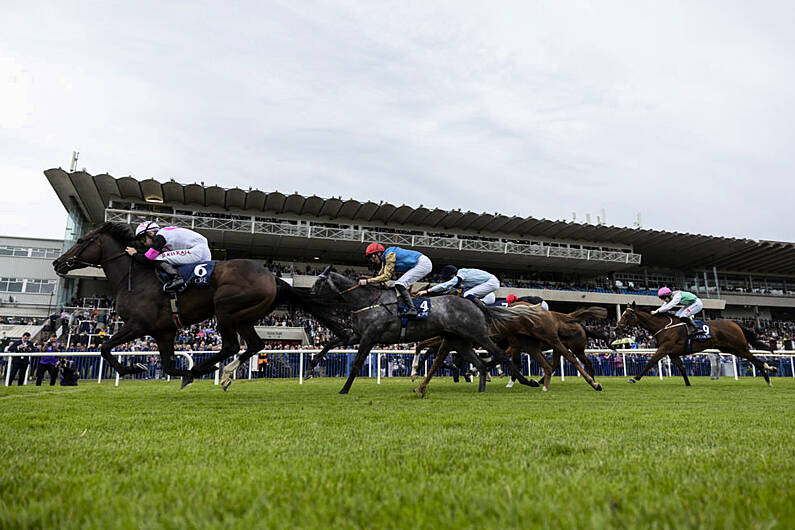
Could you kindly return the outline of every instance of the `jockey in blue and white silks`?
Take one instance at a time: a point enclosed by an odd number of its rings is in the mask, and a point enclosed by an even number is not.
[[[692,326],[693,330],[697,331],[698,329],[694,321],[694,316],[703,309],[703,303],[697,296],[689,292],[677,290],[672,292],[668,287],[662,287],[658,292],[658,297],[667,302],[650,313],[655,314],[663,313],[667,312],[675,307],[679,307],[675,315],[685,320],[688,326]]]
[[[377,243],[370,243],[365,252],[366,258],[376,265],[380,265],[379,273],[375,277],[358,281],[361,285],[385,283],[390,280],[394,272],[403,273],[395,283],[398,299],[402,301],[407,310],[401,316],[416,317],[417,313],[408,290],[410,286],[431,272],[432,268],[432,262],[428,257],[417,251],[409,250],[398,247],[385,248]]]
[[[143,256],[138,254],[135,248],[127,247],[126,252],[139,262],[154,261],[170,278],[164,287],[166,291],[174,290],[182,286],[184,281],[173,265],[183,265],[212,260],[207,238],[189,229],[173,226],[160,228],[154,221],[144,221],[137,226],[135,234],[149,248]]]
[[[485,304],[493,304],[496,300],[495,293],[500,286],[499,280],[492,274],[479,269],[459,269],[452,265],[445,265],[441,271],[441,278],[445,281],[419,293],[420,296],[427,293],[437,293],[450,291],[460,288],[464,297],[473,300],[476,298],[480,300]]]

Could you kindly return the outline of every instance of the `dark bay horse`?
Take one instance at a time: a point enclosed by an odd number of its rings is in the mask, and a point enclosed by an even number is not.
[[[359,348],[347,380],[339,393],[347,394],[371,349],[377,344],[394,344],[418,341],[440,335],[444,337],[460,355],[476,366],[480,373],[479,393],[485,390],[487,363],[474,353],[474,346],[479,345],[488,351],[496,360],[509,366],[522,384],[531,385],[507,357],[505,352],[495,344],[489,336],[491,322],[503,319],[512,319],[527,312],[521,309],[514,311],[504,308],[482,308],[469,300],[453,296],[441,296],[433,299],[429,318],[409,321],[404,333],[401,332],[401,321],[397,313],[397,301],[394,290],[386,290],[373,286],[361,286],[355,281],[329,269],[321,274],[312,289],[311,297],[316,304],[332,305],[349,307],[352,317],[353,335],[349,332],[344,334],[359,341]]]
[[[763,376],[769,387],[772,385],[763,362],[753,355],[748,347],[750,343],[762,349],[769,350],[769,346],[757,340],[755,333],[730,320],[723,319],[706,321],[711,330],[712,338],[706,341],[692,341],[692,350],[688,353],[687,348],[688,337],[685,323],[677,318],[664,314],[654,314],[638,309],[634,301],[623,313],[616,328],[639,325],[651,333],[657,342],[658,348],[643,369],[640,374],[629,379],[629,383],[636,383],[661,359],[667,355],[678,368],[683,377],[686,386],[691,386],[680,356],[698,352],[708,349],[716,349],[745,359],[752,363]]]
[[[291,286],[277,278],[259,263],[253,260],[237,259],[217,262],[209,287],[191,287],[178,296],[180,316],[183,325],[188,325],[216,317],[218,330],[222,338],[222,349],[190,370],[176,369],[174,343],[177,327],[172,317],[169,295],[163,292],[162,284],[153,267],[135,263],[124,251],[133,239],[133,234],[127,225],[106,223],[78,240],[74,246],[52,263],[57,274],[63,275],[72,270],[92,266],[101,267],[115,291],[116,309],[125,324],[111,337],[102,344],[100,349],[102,357],[121,375],[142,372],[142,366],[127,367],[118,362],[111,352],[114,347],[146,335],[152,336],[156,342],[161,356],[164,373],[183,378],[182,388],[194,380],[216,369],[216,363],[239,353],[240,349],[238,334],[245,340],[246,350],[243,356],[250,357],[263,348],[264,342],[255,332],[254,323],[271,312],[280,303],[300,301]]]

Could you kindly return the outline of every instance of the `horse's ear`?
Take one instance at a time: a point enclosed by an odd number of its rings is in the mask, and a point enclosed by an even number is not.
[[[631,304],[631,307],[634,311],[636,308],[636,301],[633,300]]]
[[[327,276],[330,271],[333,270],[333,265],[330,265],[326,267],[320,275],[321,276],[323,277]]]

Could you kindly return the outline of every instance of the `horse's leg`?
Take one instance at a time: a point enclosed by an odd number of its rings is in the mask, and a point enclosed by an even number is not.
[[[163,372],[167,375],[177,377],[183,377],[190,374],[188,370],[181,370],[176,368],[174,344],[175,332],[164,333],[154,337],[156,340],[161,361],[161,365]]]
[[[248,323],[240,326],[237,331],[246,343],[246,349],[244,353],[239,355],[234,361],[226,366],[223,370],[223,376],[220,383],[225,392],[232,383],[232,376],[239,365],[243,364],[264,348],[264,341],[260,338],[252,324]],[[234,368],[227,370],[234,364]]]
[[[521,373],[521,372],[501,348],[500,348],[488,337],[483,337],[475,341],[475,342],[482,345],[494,358],[492,363],[485,363],[486,367],[492,366],[498,362],[505,364],[510,367],[512,373],[521,384],[528,386],[537,386],[534,380],[532,383],[525,378]]]
[[[374,340],[368,336],[366,336],[361,338],[357,354],[348,377],[343,387],[339,393],[344,394],[348,393],[352,384],[358,373],[360,371],[365,359],[375,344]]]
[[[628,382],[633,384],[641,380],[641,379],[651,368],[657,364],[657,362],[668,354],[666,350],[660,349],[658,349],[652,357],[647,363],[642,370],[640,374],[629,379]]]
[[[686,386],[691,386],[689,379],[686,373],[685,368],[679,356],[671,355],[670,357],[672,361],[678,368],[684,380]]]
[[[521,367],[521,350],[517,347],[512,344],[506,349],[506,353],[510,355],[512,362],[517,366]],[[516,380],[515,376],[512,373],[506,386],[508,388],[512,388]]]
[[[437,352],[431,367],[426,375],[424,380],[418,387],[414,389],[414,392],[419,394],[424,397],[426,393],[427,387],[430,381],[436,372],[442,365],[449,351],[449,347],[447,342],[443,338],[440,344],[439,344]]]
[[[191,384],[196,377],[200,377],[217,369],[215,364],[227,358],[239,353],[240,347],[236,329],[228,322],[219,318],[217,328],[222,340],[222,345],[221,350],[212,355],[191,369],[189,374],[183,376],[181,388]]]
[[[124,324],[117,332],[101,345],[100,350],[102,358],[122,376],[134,373],[142,373],[147,368],[139,363],[134,366],[129,368],[121,364],[111,353],[111,349],[116,346],[126,343],[145,334],[143,330],[131,321]]]
[[[735,355],[745,359],[752,363],[758,372],[761,373],[769,387],[773,387],[766,369],[763,362],[761,361],[746,348],[743,350],[738,350],[735,352],[731,352]]]
[[[593,379],[583,368],[579,363],[576,358],[562,343],[559,342],[553,346],[553,352],[557,352],[568,360],[576,369],[589,385],[597,391],[602,391],[602,386]]]
[[[433,352],[433,346],[438,346],[435,338],[419,342],[416,346],[412,363],[411,381],[414,382],[419,374],[419,366],[423,361],[423,357],[426,361]],[[422,349],[428,348],[425,355],[421,355]]]
[[[478,371],[479,381],[478,392],[485,392],[486,383],[488,379],[488,364],[480,356],[475,353],[474,349],[470,343],[466,343],[462,342],[455,346],[456,351],[465,359],[472,363]]]

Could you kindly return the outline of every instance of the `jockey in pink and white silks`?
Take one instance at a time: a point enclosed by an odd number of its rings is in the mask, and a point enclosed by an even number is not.
[[[677,290],[672,292],[668,287],[661,287],[658,292],[658,297],[667,302],[650,313],[655,314],[663,313],[667,312],[675,307],[679,307],[675,315],[685,320],[688,326],[692,326],[693,332],[698,330],[693,317],[703,309],[703,303],[697,296],[689,292]]]
[[[182,287],[184,281],[174,266],[196,263],[211,260],[211,254],[206,237],[189,229],[173,226],[160,228],[155,222],[146,221],[139,224],[135,231],[136,238],[140,238],[149,249],[142,257],[133,247],[127,247],[126,252],[139,262],[149,262],[153,261],[170,277],[164,288],[167,292]]]

